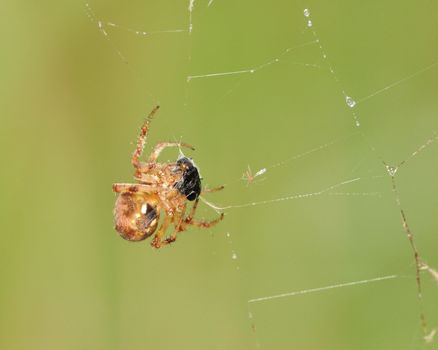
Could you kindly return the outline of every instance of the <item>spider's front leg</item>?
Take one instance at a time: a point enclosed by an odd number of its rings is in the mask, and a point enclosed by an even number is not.
[[[149,130],[149,126],[154,116],[160,107],[157,105],[149,114],[146,118],[141,128],[136,147],[132,156],[131,162],[134,168],[138,169],[141,165],[140,160],[139,160],[143,152],[146,140],[147,135]],[[149,158],[148,163],[155,163],[159,155],[165,148],[170,147],[185,147],[194,150],[194,147],[190,145],[185,143],[169,142],[161,142],[156,145]]]
[[[143,151],[145,144],[146,137],[149,129],[149,125],[153,118],[155,114],[158,111],[159,107],[158,104],[149,114],[146,118],[141,128],[139,136],[137,141],[137,145],[132,157],[131,162],[133,166],[137,169],[140,165],[140,163],[139,159]]]

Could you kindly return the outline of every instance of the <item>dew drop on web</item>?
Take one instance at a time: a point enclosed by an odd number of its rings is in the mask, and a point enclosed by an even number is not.
[[[398,167],[392,166],[386,166],[388,173],[391,176],[395,176],[396,173],[398,169]]]
[[[353,108],[356,106],[356,102],[352,97],[348,96],[346,96],[345,99],[346,103],[348,107]]]

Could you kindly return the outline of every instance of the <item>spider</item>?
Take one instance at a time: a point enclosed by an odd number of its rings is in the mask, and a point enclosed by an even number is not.
[[[155,145],[147,161],[143,162],[139,160],[143,151],[150,123],[160,106],[156,106],[146,118],[139,135],[136,148],[132,156],[131,162],[135,169],[134,178],[138,182],[134,184],[124,183],[115,183],[112,187],[113,191],[118,193],[114,209],[115,227],[122,238],[131,241],[141,241],[149,237],[157,231],[150,245],[157,249],[175,241],[178,233],[186,230],[188,226],[207,228],[213,226],[223,219],[223,213],[213,221],[200,221],[193,218],[195,214],[201,193],[215,192],[224,188],[223,186],[210,189],[201,190],[201,179],[197,168],[192,160],[181,154],[175,162],[165,163],[157,163],[157,158],[164,149],[170,147],[183,147],[195,150],[192,146],[186,143],[168,142],[161,142]],[[170,224],[174,226],[174,231],[169,237],[163,238]],[[194,201],[188,215],[185,214],[188,201]],[[163,210],[164,218],[158,229],[160,215]]]
[[[247,181],[247,187],[254,182],[255,182],[255,178],[264,174],[268,170],[265,168],[263,168],[258,171],[253,175],[251,169],[249,165],[247,171],[244,172],[241,179],[245,181]]]

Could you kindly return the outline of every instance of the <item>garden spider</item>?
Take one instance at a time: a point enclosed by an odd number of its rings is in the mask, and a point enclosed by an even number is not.
[[[157,158],[166,147],[184,147],[194,150],[192,146],[184,143],[168,142],[157,143],[146,162],[138,160],[142,154],[149,129],[149,125],[160,106],[156,106],[148,116],[143,124],[131,162],[135,169],[134,177],[137,184],[119,183],[113,184],[112,188],[114,192],[118,193],[114,210],[115,228],[124,239],[131,241],[141,241],[152,235],[157,229],[160,217],[160,212],[164,210],[164,218],[151,244],[154,249],[175,242],[177,233],[184,231],[189,225],[206,228],[215,225],[224,218],[223,212],[217,219],[210,221],[199,221],[194,218],[201,193],[213,192],[223,189],[223,186],[201,191],[201,179],[197,168],[192,160],[182,155],[175,162],[165,163],[158,163]],[[168,227],[174,224],[174,232],[167,238],[162,239]],[[187,201],[195,201],[188,215],[185,216]]]

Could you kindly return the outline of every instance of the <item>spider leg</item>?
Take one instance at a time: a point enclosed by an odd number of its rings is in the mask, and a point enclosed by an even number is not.
[[[187,217],[186,216],[185,223],[187,223],[193,220],[194,215],[196,211],[199,201],[199,196],[195,201],[188,216]]]
[[[213,220],[209,221],[200,221],[193,219],[194,216],[199,202],[199,198],[198,197],[193,205],[191,210],[189,214],[184,221],[182,227],[181,231],[183,231],[187,225],[192,225],[198,227],[207,228],[213,226],[219,222],[224,218],[224,214],[223,213],[217,218]]]
[[[164,220],[154,237],[153,241],[151,242],[151,246],[157,249],[159,249],[161,246],[166,244],[164,240],[162,240],[162,238],[169,225],[173,220],[173,217],[171,216],[166,212],[166,215]]]
[[[178,214],[174,216],[174,220],[175,226],[174,232],[167,238],[162,242],[164,246],[165,245],[170,244],[176,241],[177,234],[183,230],[182,226],[184,222],[184,216],[186,208],[186,207],[185,203],[182,207],[182,209],[177,212]]]
[[[155,163],[159,155],[165,148],[172,147],[185,147],[194,150],[194,147],[190,145],[185,143],[171,142],[163,142],[156,144],[149,158],[148,163]]]
[[[223,185],[213,188],[211,188],[203,189],[201,193],[202,194],[208,193],[217,192],[224,189],[226,187]]]
[[[147,134],[149,129],[149,125],[159,108],[158,104],[150,113],[146,118],[141,128],[139,136],[137,141],[137,145],[135,150],[132,156],[131,162],[133,166],[137,169],[138,168],[140,164],[139,159],[143,151],[146,139]]]
[[[189,221],[187,222],[186,220],[186,224],[195,226],[201,228],[208,228],[213,226],[222,221],[224,217],[224,213],[220,213],[222,214],[217,218],[213,220],[209,221],[200,221],[192,219]]]
[[[124,192],[134,193],[139,192],[155,192],[161,189],[160,188],[160,187],[154,185],[140,184],[119,183],[114,183],[112,186],[112,190],[117,193]]]

